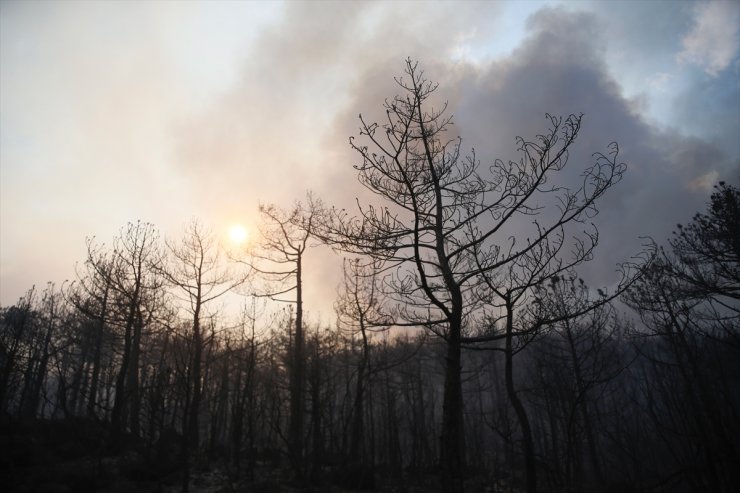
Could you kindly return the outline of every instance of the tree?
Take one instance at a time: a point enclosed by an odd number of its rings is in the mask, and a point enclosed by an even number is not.
[[[740,350],[740,333],[735,322],[740,318],[740,190],[720,181],[711,197],[707,213],[697,213],[687,226],[677,225],[678,230],[669,241],[672,254],[663,250],[660,265],[676,282],[677,294],[689,303],[701,301],[703,316],[720,330],[712,335],[724,338]]]
[[[43,292],[38,314],[38,328],[36,336],[29,346],[29,355],[24,386],[20,399],[19,409],[22,416],[34,418],[38,413],[51,356],[56,352],[53,343],[53,339],[58,329],[64,308],[62,295],[53,283],[49,283]]]
[[[358,216],[352,216],[344,210],[332,209],[331,220],[322,236],[339,249],[368,256],[385,264],[384,295],[395,303],[396,324],[423,326],[446,341],[445,376],[440,452],[443,488],[447,492],[463,492],[463,400],[461,382],[461,347],[502,337],[473,334],[488,312],[505,313],[507,339],[510,343],[520,308],[532,298],[531,291],[540,281],[568,270],[590,259],[599,236],[588,220],[596,213],[595,202],[620,179],[626,167],[616,161],[617,147],[613,145],[610,155],[595,154],[595,163],[585,169],[581,184],[574,190],[547,184],[551,175],[564,169],[570,149],[580,130],[581,116],[571,115],[565,119],[549,116],[550,129],[534,141],[518,138],[519,162],[497,160],[482,172],[475,154],[460,156],[461,139],[445,137],[452,124],[452,117],[445,114],[446,104],[439,109],[427,109],[437,85],[425,79],[416,62],[406,60],[406,78],[395,79],[403,94],[385,103],[386,121],[382,124],[368,122],[360,115],[362,144],[351,138],[349,143],[360,155],[363,163],[356,165],[361,183],[385,202],[380,206],[360,207]],[[528,451],[528,492],[536,489],[535,469]],[[543,219],[534,219],[527,229],[521,220],[537,216]],[[519,332],[525,333],[541,325],[541,321]],[[516,408],[517,392],[508,391]]]
[[[380,266],[375,263],[368,265],[361,264],[359,257],[351,260],[345,259],[343,265],[343,288],[339,295],[335,304],[338,326],[347,332],[354,345],[354,337],[359,334],[361,347],[355,375],[355,389],[352,410],[352,423],[350,427],[350,439],[347,460],[349,466],[347,473],[351,476],[345,484],[359,486],[372,483],[372,469],[366,469],[365,438],[365,405],[369,382],[369,376],[372,371],[371,365],[369,336],[371,331],[386,330],[390,320],[382,312],[381,300],[377,296],[377,276]]]
[[[122,435],[127,429],[127,423],[133,436],[140,436],[140,414],[139,368],[143,330],[155,308],[156,299],[163,282],[157,271],[162,260],[162,256],[158,241],[158,233],[152,224],[139,222],[129,223],[114,241],[111,256],[112,268],[109,279],[111,287],[115,294],[118,311],[115,323],[123,329],[123,351],[119,370],[115,383],[115,395],[111,418],[113,427],[112,445],[115,450],[120,447]]]
[[[260,274],[270,283],[261,295],[275,300],[284,301],[295,304],[295,317],[289,355],[289,378],[290,414],[287,440],[291,464],[298,480],[302,482],[305,478],[304,459],[305,367],[306,359],[303,314],[303,267],[304,255],[315,232],[316,225],[322,210],[321,203],[308,193],[306,204],[297,203],[291,211],[282,210],[273,205],[260,205],[260,212],[264,219],[261,233],[263,240],[258,250],[250,252],[250,258],[246,262],[253,272]],[[295,300],[285,300],[281,296],[295,292]]]
[[[29,338],[29,332],[33,331],[34,317],[34,306],[36,302],[35,285],[24,294],[15,305],[3,310],[0,317],[1,328],[0,335],[0,410],[10,413],[12,402],[16,397],[18,383],[17,382],[21,361],[24,351],[24,346]]]
[[[232,371],[235,382],[234,386],[235,394],[232,400],[231,418],[232,428],[231,433],[232,459],[238,475],[241,468],[242,447],[245,423],[246,417],[246,424],[247,444],[249,452],[246,471],[248,479],[254,479],[254,471],[255,461],[254,452],[255,444],[257,407],[255,402],[256,398],[256,390],[255,376],[257,365],[257,350],[258,346],[256,329],[256,325],[259,314],[257,308],[256,299],[253,297],[249,311],[245,305],[242,315],[240,337],[237,348],[234,352],[235,366]]]
[[[208,231],[194,219],[186,228],[181,243],[165,242],[169,255],[168,261],[159,265],[159,271],[175,291],[175,297],[181,301],[190,317],[190,335],[192,352],[190,360],[184,414],[184,459],[187,465],[189,451],[199,449],[199,421],[203,388],[203,358],[207,339],[203,333],[202,320],[207,305],[245,282],[245,277],[232,274],[222,262],[220,252],[212,233]],[[185,466],[184,491],[188,491],[189,475]]]
[[[540,299],[547,303],[547,312],[560,320],[545,327],[543,336],[535,341],[529,369],[536,381],[528,383],[529,388],[539,387],[540,399],[545,401],[550,431],[552,470],[566,490],[582,490],[584,483],[604,484],[604,475],[602,470],[603,444],[599,442],[596,422],[600,398],[607,392],[607,387],[630,363],[624,360],[618,346],[623,328],[611,304],[603,304],[575,317],[563,316],[572,312],[583,311],[594,304],[590,291],[583,280],[572,277],[554,277],[546,285],[538,287]],[[586,459],[590,468],[585,467]]]
[[[88,417],[95,417],[101,372],[101,361],[103,350],[103,341],[111,315],[113,302],[112,289],[113,271],[114,265],[111,259],[111,253],[97,248],[91,239],[87,239],[87,258],[82,268],[77,268],[77,279],[67,291],[67,297],[75,309],[90,320],[88,327],[91,332],[84,342],[92,345],[92,354],[88,356],[92,371],[87,392],[87,404],[86,409]]]
[[[720,182],[712,195],[709,210],[695,215],[693,221],[685,227],[680,225],[669,242],[670,249],[661,249],[658,256],[640,281],[628,293],[624,300],[638,312],[645,329],[635,337],[652,373],[644,372],[645,385],[650,392],[644,403],[645,412],[652,417],[657,436],[669,443],[674,459],[674,475],[682,477],[697,491],[731,491],[739,479],[734,464],[740,460],[740,455],[731,437],[738,436],[737,416],[740,411],[740,397],[734,384],[740,376],[740,254],[740,190]],[[684,396],[681,402],[674,402],[673,396],[677,390]],[[652,344],[642,343],[649,337]],[[665,429],[674,432],[667,436]]]

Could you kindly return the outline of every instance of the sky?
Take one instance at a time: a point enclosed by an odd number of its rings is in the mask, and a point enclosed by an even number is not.
[[[597,221],[601,244],[588,275],[603,286],[615,281],[615,265],[635,254],[647,235],[663,242],[675,227],[703,209],[717,180],[740,184],[740,1],[620,1],[360,2],[242,1],[1,1],[0,6],[0,305],[13,304],[31,286],[75,278],[75,263],[84,262],[87,236],[107,245],[128,221],[151,221],[165,237],[176,238],[191,219],[198,218],[224,240],[234,223],[256,232],[259,203],[289,208],[310,189],[326,203],[347,207],[362,193],[353,165],[359,163],[347,140],[359,131],[358,115],[377,116],[384,100],[398,93],[392,77],[401,75],[406,57],[418,60],[427,78],[439,83],[465,150],[474,149],[482,163],[516,158],[515,136],[534,136],[547,128],[544,114],[584,113],[583,128],[569,163],[575,176],[614,140],[628,169],[624,179],[602,201]],[[339,280],[339,258],[319,248],[308,253],[306,305],[315,317],[328,319]]]

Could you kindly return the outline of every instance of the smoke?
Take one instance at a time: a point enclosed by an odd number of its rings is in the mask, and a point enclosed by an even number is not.
[[[73,263],[82,259],[85,236],[96,235],[105,242],[128,220],[150,220],[168,234],[195,216],[218,230],[237,220],[255,228],[258,203],[273,203],[286,209],[312,189],[325,203],[351,208],[356,199],[373,200],[356,180],[357,157],[347,140],[358,133],[360,113],[370,121],[383,118],[382,103],[399,92],[393,77],[401,75],[406,57],[418,60],[427,77],[439,83],[435,106],[447,102],[465,151],[474,148],[482,164],[516,158],[515,136],[533,137],[547,129],[544,114],[584,113],[583,127],[562,182],[575,182],[596,153],[615,140],[628,167],[624,180],[605,197],[596,220],[602,243],[590,272],[595,283],[610,283],[615,264],[636,252],[645,234],[660,240],[704,207],[713,180],[737,181],[740,164],[740,149],[734,137],[740,129],[737,53],[726,36],[710,40],[708,26],[722,22],[716,6],[651,2],[617,10],[598,2],[552,7],[533,3],[475,2],[287,2],[283,4],[222,3],[2,3],[0,112],[2,304],[12,303],[31,283],[71,276]],[[339,276],[340,258],[315,248],[308,269],[307,305],[328,318]],[[44,235],[55,230],[55,254],[49,254]],[[661,22],[647,30],[644,20],[659,15]]]

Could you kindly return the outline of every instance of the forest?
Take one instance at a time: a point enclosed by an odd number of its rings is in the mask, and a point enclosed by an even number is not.
[[[274,492],[312,491],[463,492],[731,492],[740,482],[740,197],[740,188],[718,182],[705,207],[667,238],[648,239],[642,252],[630,259],[599,258],[599,231],[592,223],[604,195],[619,194],[619,182],[626,170],[615,142],[585,166],[568,162],[582,123],[582,115],[548,116],[543,134],[517,140],[518,161],[482,161],[451,133],[452,117],[418,64],[408,59],[405,73],[396,79],[399,95],[385,101],[380,123],[360,118],[360,134],[349,141],[357,156],[353,172],[366,191],[354,211],[330,206],[311,193],[293,207],[261,206],[260,236],[248,250],[228,253],[207,226],[193,220],[178,241],[163,240],[154,224],[132,221],[108,242],[91,237],[69,283],[32,287],[13,305],[0,308],[0,483],[7,492],[169,491]],[[307,323],[303,270],[307,249],[319,245],[334,250],[345,274],[336,295],[334,323]],[[621,277],[612,286],[592,288],[578,272],[591,261],[618,264]],[[243,307],[237,315],[221,312],[225,299],[237,298]]]

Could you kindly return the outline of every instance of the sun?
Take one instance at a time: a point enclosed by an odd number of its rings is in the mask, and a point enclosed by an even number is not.
[[[238,245],[244,243],[248,239],[249,235],[248,231],[242,225],[236,224],[230,228],[229,233],[229,237],[232,242]]]

